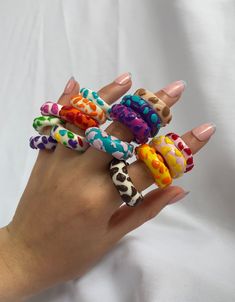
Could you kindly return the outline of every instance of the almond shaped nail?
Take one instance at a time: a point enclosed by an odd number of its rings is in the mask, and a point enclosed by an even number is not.
[[[116,79],[113,81],[119,85],[123,86],[124,85],[125,85],[130,82],[131,78],[132,78],[132,74],[129,72],[125,72],[127,73],[124,73],[116,78]]]
[[[74,77],[72,76],[67,83],[64,90],[64,94],[70,94],[73,90],[76,84],[76,81]]]
[[[182,94],[185,89],[186,85],[186,82],[182,80],[177,80],[179,81],[176,81],[168,85],[162,89],[165,93],[166,93],[171,97],[176,97]]]
[[[192,130],[192,134],[200,141],[202,142],[206,141],[215,133],[216,129],[216,125],[213,123],[206,123],[202,125],[199,125],[201,126],[195,128]]]

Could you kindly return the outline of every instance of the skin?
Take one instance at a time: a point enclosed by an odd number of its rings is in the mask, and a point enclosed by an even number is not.
[[[40,150],[27,185],[11,222],[0,230],[0,271],[1,275],[0,290],[0,301],[23,301],[23,298],[28,297],[58,283],[81,277],[125,235],[154,217],[177,195],[185,191],[181,187],[171,186],[163,190],[156,189],[147,194],[143,203],[133,209],[125,205],[119,207],[122,203],[119,195],[111,180],[108,167],[112,157],[91,147],[83,154],[79,154],[58,144],[55,152]],[[136,161],[128,167],[129,174],[138,191],[142,191],[153,184],[153,178],[144,164],[140,161]],[[121,86],[113,82],[101,89],[99,93],[106,102],[113,103],[129,90],[132,84],[131,82]],[[108,133],[126,141],[132,141],[132,135],[128,129],[118,122],[114,122],[106,129]],[[195,154],[208,142],[199,142],[190,131],[181,136]],[[79,85],[77,82],[71,94],[63,94],[57,103],[64,104],[69,104],[69,99],[79,92]],[[160,97],[170,106],[174,105],[181,96],[172,98],[161,90],[155,94]],[[85,133],[72,125],[66,124],[67,128],[80,134]]]

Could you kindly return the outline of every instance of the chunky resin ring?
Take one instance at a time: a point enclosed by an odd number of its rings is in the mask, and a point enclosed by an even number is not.
[[[135,148],[136,158],[144,162],[151,172],[153,176],[155,181],[159,188],[164,188],[168,186],[172,183],[172,178],[170,173],[168,169],[164,163],[164,161],[161,155],[156,153],[154,148],[147,144],[143,144]]]
[[[44,135],[40,135],[36,136],[32,136],[30,139],[30,146],[32,149],[36,149],[45,150],[45,149],[50,150],[54,150],[56,148],[57,142],[58,141],[54,140],[52,136]]]
[[[153,110],[151,106],[139,96],[137,95],[125,95],[120,103],[124,105],[131,108],[132,109],[142,117],[142,118],[148,125],[151,129],[151,136],[155,136],[159,131],[161,126],[161,120],[157,113]]]
[[[164,126],[170,122],[172,118],[171,111],[170,113],[170,108],[160,99],[153,93],[145,89],[140,88],[134,94],[139,96],[143,99],[155,110],[161,119],[162,123],[162,126]]]
[[[144,200],[142,194],[137,191],[132,182],[131,179],[128,174],[127,167],[129,164],[122,160],[118,160],[116,158],[111,161],[110,166],[110,175],[114,184],[118,191],[123,201],[129,206],[135,206]]]
[[[56,141],[69,148],[77,151],[84,152],[89,146],[89,145],[85,138],[68,130],[63,127],[59,125],[56,125],[52,127],[51,131],[51,135]]]
[[[162,155],[169,169],[172,178],[177,178],[181,176],[182,176],[185,171],[186,167],[186,161],[181,151],[178,150],[175,146],[173,141],[169,138],[165,136],[158,136],[160,137],[155,137],[150,141],[149,145],[153,147],[156,151]]]
[[[147,123],[144,121],[140,115],[132,110],[132,109],[121,104],[117,104],[112,106],[111,113],[111,118],[120,122],[127,126],[133,134],[134,138],[136,142],[141,144],[147,142],[149,137],[151,137],[151,130]]]
[[[41,106],[40,111],[41,109],[41,114],[47,116],[53,116],[57,117],[61,118],[60,117],[59,113],[62,107],[62,105],[49,101],[45,103]]]
[[[191,170],[194,166],[194,164],[192,152],[190,148],[188,146],[183,140],[181,137],[174,133],[169,133],[165,136],[168,137],[174,142],[174,144],[179,151],[181,151],[186,161],[186,168],[185,173]]]
[[[125,160],[129,158],[133,155],[134,147],[133,145],[127,142],[124,142],[113,136],[109,135],[104,131],[99,128],[95,127],[91,127],[93,128],[88,128],[85,132],[86,138],[90,145],[99,150],[110,154],[114,157],[118,159],[122,159]]]
[[[44,128],[52,126],[59,124],[59,125],[65,123],[62,120],[56,117],[52,116],[41,116],[36,118],[35,118],[33,122],[33,127],[39,134],[43,134],[43,132]]]
[[[85,98],[81,95],[76,95],[78,96],[73,97],[70,102],[72,106],[96,120],[99,124],[103,124],[106,120],[106,116],[104,111],[90,100]]]
[[[90,127],[96,127],[98,126],[98,122],[89,116],[77,109],[72,106],[66,106],[68,105],[64,106],[63,106],[60,111],[59,114],[61,118],[62,119],[84,130]]]
[[[98,93],[90,89],[86,88],[82,88],[80,91],[83,97],[90,100],[98,106],[105,112],[108,119],[111,120],[110,114],[111,112],[111,106],[106,103],[99,95]]]

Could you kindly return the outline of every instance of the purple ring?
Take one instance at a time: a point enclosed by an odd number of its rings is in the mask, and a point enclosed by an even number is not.
[[[36,136],[32,136],[29,141],[30,142],[30,146],[32,149],[36,149],[45,150],[45,149],[50,150],[54,150],[56,148],[57,142],[58,141],[54,140],[52,136],[44,135],[38,135]]]
[[[124,106],[129,107],[141,116],[143,120],[147,123],[151,130],[151,136],[156,136],[159,131],[161,127],[161,120],[158,114],[151,107],[148,103],[139,96],[137,95],[125,95],[122,99],[121,104],[126,105]]]
[[[149,137],[151,137],[151,130],[147,123],[144,121],[140,115],[132,110],[132,109],[121,104],[116,104],[112,106],[110,115],[113,120],[116,120],[122,123],[129,128],[132,133],[133,133],[134,139],[138,144],[142,144],[147,142]]]

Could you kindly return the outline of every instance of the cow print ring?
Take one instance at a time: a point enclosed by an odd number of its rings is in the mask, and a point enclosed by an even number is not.
[[[110,175],[114,184],[118,191],[123,201],[129,206],[133,207],[142,202],[144,198],[143,198],[142,194],[137,191],[132,182],[131,179],[128,174],[127,167],[128,163],[123,160],[119,160],[115,158],[111,161],[110,166]]]

